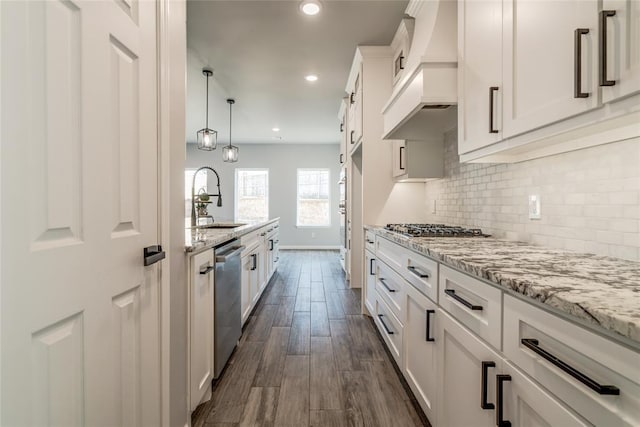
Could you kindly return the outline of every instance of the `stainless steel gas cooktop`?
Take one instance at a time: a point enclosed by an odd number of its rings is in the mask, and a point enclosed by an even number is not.
[[[399,233],[407,236],[416,237],[489,237],[491,235],[483,234],[481,229],[475,228],[466,228],[458,226],[453,226],[442,224],[387,224],[384,228],[387,230]]]

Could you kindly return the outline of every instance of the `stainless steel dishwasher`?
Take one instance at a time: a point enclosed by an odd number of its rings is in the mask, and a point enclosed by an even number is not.
[[[214,248],[215,261],[214,310],[214,379],[219,377],[241,336],[241,252],[244,247],[240,245],[240,240],[233,240]]]

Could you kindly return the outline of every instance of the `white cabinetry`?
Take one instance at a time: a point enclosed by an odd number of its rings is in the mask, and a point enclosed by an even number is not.
[[[348,98],[343,98],[340,109],[339,113],[339,117],[340,121],[339,128],[341,134],[340,145],[339,163],[342,165],[346,163],[347,159],[349,142],[348,140],[349,136],[348,127],[349,124],[348,119],[348,105],[347,107]]]
[[[393,81],[395,85],[398,82],[402,76],[406,67],[406,61],[408,57],[414,30],[414,18],[403,18],[391,43],[391,47],[393,51]]]
[[[636,1],[614,0],[603,0],[599,18],[601,32],[603,25],[607,28],[600,36],[604,36],[607,54],[603,66],[606,65],[606,74],[601,74],[603,80],[609,80],[616,83],[608,86],[602,86],[602,100],[606,103],[640,92],[640,2]]]
[[[373,314],[375,311],[376,289],[375,291],[376,277],[376,259],[374,254],[375,246],[374,248],[375,239],[374,234],[367,231],[365,234],[365,253],[364,257],[365,263],[365,275],[363,295],[364,299],[364,305],[369,314]]]
[[[463,153],[498,142],[502,138],[501,129],[501,101],[504,90],[502,86],[502,0],[488,0],[484,1],[460,1],[458,7],[458,31],[459,51],[458,86],[459,93],[458,108],[458,136],[459,152]]]
[[[565,1],[493,0],[480,1],[462,0],[458,10],[459,27],[458,48],[460,53],[458,75],[460,94],[458,113],[459,132],[458,147],[461,161],[516,162],[640,136],[640,31],[640,5],[635,1],[607,0],[569,0]]]
[[[213,250],[207,250],[191,257],[189,285],[189,344],[190,378],[190,407],[193,411],[198,404],[207,399],[210,392],[211,381],[213,377],[214,318],[214,280],[215,266]]]
[[[439,396],[438,416],[436,425],[449,427],[462,426],[487,427],[495,425],[495,399],[495,374],[502,369],[502,360],[500,355],[475,336],[442,310],[437,311],[438,320],[437,324],[439,376],[438,380]]]
[[[403,372],[406,380],[430,421],[436,426],[437,390],[437,376],[438,372],[436,335],[437,329],[436,304],[410,285],[406,285],[405,289],[406,303],[405,302],[404,351]]]
[[[257,242],[255,243],[252,248],[247,248],[243,253],[241,264],[242,264],[242,288],[241,293],[242,315],[242,322],[245,323],[249,316],[257,300],[258,293],[260,286],[260,279],[261,265],[258,258],[261,256]]]
[[[436,138],[431,140],[427,138],[424,140],[417,141],[413,140],[400,140],[392,142],[393,151],[392,155],[393,169],[393,177],[398,182],[423,182],[433,179],[442,178],[444,171],[444,142],[442,138]]]
[[[347,89],[349,96],[347,101],[348,105],[348,132],[347,139],[349,147],[351,153],[358,145],[362,137],[363,121],[363,70],[362,63],[357,59],[354,60],[355,74],[352,74],[352,78],[349,82]]]
[[[598,53],[597,35],[598,2],[594,0],[537,1],[523,0],[504,0],[503,33],[503,68],[504,90],[503,137],[507,138],[584,112],[599,106],[599,96],[596,78]],[[576,29],[587,29],[588,33],[581,35],[578,41],[581,51],[582,76],[576,76],[573,58],[578,54],[575,39]],[[582,80],[579,90],[588,96],[578,97],[574,91],[577,78]]]

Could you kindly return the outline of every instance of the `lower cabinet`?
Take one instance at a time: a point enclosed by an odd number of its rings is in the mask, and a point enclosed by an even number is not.
[[[437,305],[410,285],[405,287],[406,309],[404,332],[404,356],[403,371],[405,378],[428,418],[435,424],[436,419],[437,391],[437,376],[438,372],[437,357],[437,346],[440,338],[436,337],[437,329]]]
[[[241,261],[242,269],[242,283],[241,296],[242,318],[243,325],[246,322],[256,301],[260,284],[259,277],[259,272],[260,270],[258,261],[259,255],[258,246],[251,251],[247,253],[243,256]]]
[[[387,346],[394,358],[397,364],[401,367],[402,365],[402,353],[403,349],[402,345],[403,337],[403,324],[397,319],[384,300],[378,296],[376,299],[375,322]]]
[[[376,261],[375,256],[372,252],[367,250],[365,253],[365,281],[364,279],[365,288],[363,292],[364,298],[364,304],[369,313],[373,314],[375,311],[375,303],[376,295],[375,291],[376,275],[376,267],[375,265]]]
[[[210,390],[211,381],[213,377],[214,317],[214,280],[215,266],[213,250],[207,250],[192,257],[190,266],[189,293],[189,353],[190,369],[189,378],[190,400],[189,404],[192,411],[205,399]]]
[[[436,335],[438,339],[438,356],[439,364],[438,373],[439,397],[438,413],[433,425],[450,427],[463,426],[487,427],[496,425],[495,376],[502,368],[502,361],[501,356],[472,334],[440,308],[436,314],[438,318]]]

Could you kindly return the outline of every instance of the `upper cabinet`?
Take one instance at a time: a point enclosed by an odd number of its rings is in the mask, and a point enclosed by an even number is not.
[[[341,136],[340,145],[339,163],[342,165],[346,163],[347,159],[348,152],[348,148],[349,143],[348,138],[348,106],[347,107],[348,98],[343,98],[340,106],[339,113],[339,128]]]
[[[393,150],[392,155],[393,166],[392,171],[395,182],[425,182],[433,179],[442,178],[444,171],[444,141],[438,137],[434,139],[426,141],[400,140],[392,141]]]
[[[602,102],[610,102],[626,96],[640,92],[640,2],[636,1],[614,0],[603,0],[599,18],[600,42],[603,46],[603,61],[600,66],[604,69],[599,74],[603,84],[602,89]]]
[[[396,84],[400,79],[406,67],[406,61],[410,50],[414,27],[414,18],[403,18],[391,43],[391,48],[393,52],[393,83]]]
[[[458,119],[459,129],[458,150],[462,161],[515,162],[640,136],[640,103],[637,95],[640,90],[640,7],[639,2],[582,0],[553,1],[507,0],[461,0],[458,7],[459,97]]]
[[[361,59],[356,56],[347,88],[348,98],[348,134],[347,139],[349,147],[349,151],[353,151],[360,141],[362,137],[363,115],[363,80]]]

